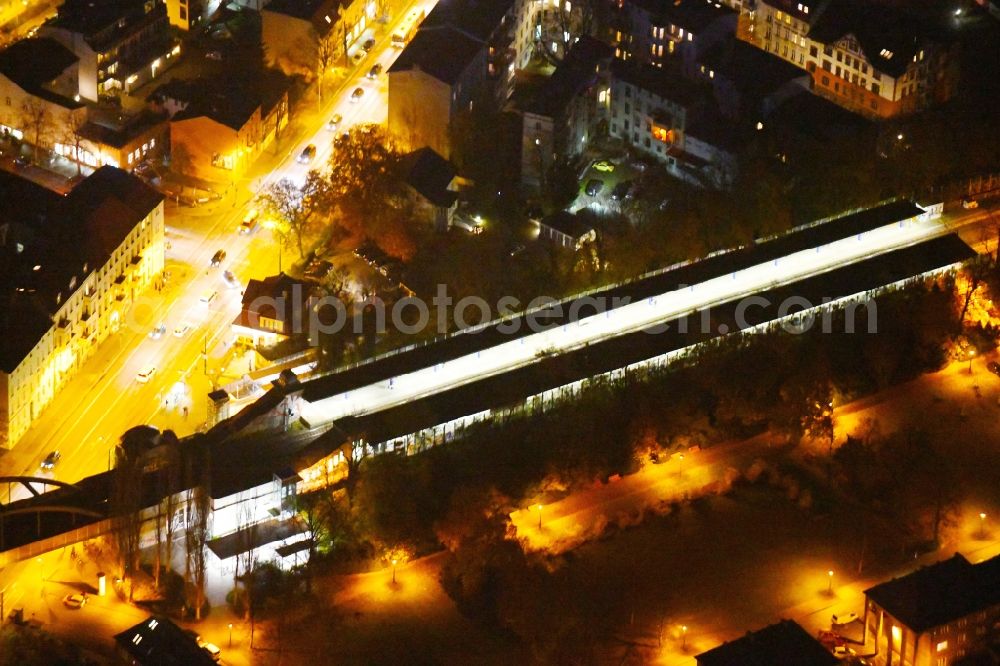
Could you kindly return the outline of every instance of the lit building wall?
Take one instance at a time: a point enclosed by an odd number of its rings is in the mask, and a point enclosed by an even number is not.
[[[955,94],[958,79],[957,58],[952,49],[940,44],[926,43],[917,50],[901,76],[893,76],[876,68],[853,36],[847,35],[831,45],[809,39],[810,23],[819,7],[819,2],[787,2],[772,0],[758,2],[755,10],[749,12],[749,35],[741,35],[751,43],[768,52],[806,70],[813,76],[813,91],[850,110],[870,116],[885,118],[906,114],[947,100]],[[879,55],[890,59],[896,54],[884,47]]]
[[[82,280],[73,279],[67,287],[72,290],[53,317],[53,325],[6,379],[7,422],[7,447],[13,447],[65,384],[108,337],[120,328],[134,300],[161,276],[164,265],[164,210],[162,201],[127,236],[102,267],[84,267],[90,270]]]
[[[262,149],[262,124],[259,106],[239,131],[205,116],[170,121],[170,131],[172,166],[182,173],[215,182],[228,182],[241,176],[254,161]]]
[[[450,149],[449,128],[452,116],[451,86],[418,69],[389,72],[388,113],[388,128],[405,153],[427,146],[446,159],[450,159],[451,153]]]

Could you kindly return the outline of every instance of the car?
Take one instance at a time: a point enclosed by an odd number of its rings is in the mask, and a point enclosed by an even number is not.
[[[333,115],[331,119],[328,122],[326,127],[330,131],[335,131],[342,121],[343,120],[342,115],[338,113]]]
[[[351,95],[351,101],[356,102],[364,96],[365,92],[363,88],[358,87],[354,89]]]
[[[182,338],[186,336],[190,331],[192,327],[189,323],[183,323],[174,328],[173,334],[175,337]]]
[[[833,650],[833,655],[836,657],[845,659],[849,657],[853,657],[856,653],[853,649],[846,646],[836,646]]]
[[[206,307],[211,305],[218,295],[217,291],[210,289],[202,294],[200,298],[201,303],[205,305]]]
[[[14,164],[16,168],[27,168],[30,164],[30,160],[26,157],[22,155],[19,155],[14,158]]]
[[[210,264],[214,267],[218,267],[225,259],[227,255],[226,251],[224,249],[220,249],[212,256]]]
[[[376,63],[376,64],[372,66],[368,73],[367,78],[374,80],[380,75],[383,69],[381,64]]]
[[[149,365],[140,370],[137,374],[135,378],[138,383],[148,383],[151,378],[155,373],[156,369],[155,366]]]
[[[634,182],[629,180],[619,182],[612,190],[611,195],[612,200],[623,201],[631,198],[631,194]]]
[[[513,247],[509,253],[509,256],[512,257],[516,256],[522,252],[527,248],[522,244],[518,244]]]
[[[615,170],[615,165],[607,160],[602,160],[594,163],[593,166],[594,169],[601,172],[610,173]]]
[[[1000,364],[996,361],[992,361],[987,364],[987,369],[992,373],[1000,376]]]
[[[315,144],[308,144],[302,151],[297,158],[297,161],[302,164],[307,164],[312,161],[316,154],[317,150]]]
[[[80,609],[87,603],[87,598],[85,594],[67,594],[62,601],[63,605],[72,609]]]
[[[596,196],[603,188],[604,182],[598,179],[592,179],[588,181],[585,189],[585,193],[590,196]]]
[[[223,59],[221,51],[214,50],[206,53],[205,56],[208,59],[219,61]]]
[[[158,325],[150,331],[149,336],[152,339],[160,339],[166,332],[166,326],[163,322]]]
[[[962,200],[962,207],[965,209],[975,209],[979,207],[979,202],[974,199],[969,199],[967,198]]]
[[[369,38],[362,44],[362,49],[366,51],[370,51],[375,45],[375,38]]]
[[[213,643],[205,642],[200,642],[200,647],[209,654],[213,661],[218,662],[221,658],[221,649]]]
[[[249,234],[255,229],[259,216],[259,211],[255,208],[251,208],[244,217],[238,230],[242,234]]]
[[[352,61],[356,64],[358,64],[364,59],[367,54],[364,50],[360,50],[356,52],[351,56]]]
[[[230,288],[237,288],[241,286],[239,281],[233,272],[229,270],[223,271],[223,279]]]
[[[45,470],[50,470],[54,468],[61,458],[61,453],[55,449],[49,453],[43,460],[40,465],[41,468]]]
[[[855,622],[859,619],[857,613],[851,612],[850,613],[838,614],[832,615],[832,625],[843,625]]]

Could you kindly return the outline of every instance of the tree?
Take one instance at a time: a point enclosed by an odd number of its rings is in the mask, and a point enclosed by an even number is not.
[[[325,37],[319,37],[317,45],[317,58],[316,62],[317,72],[317,91],[318,103],[321,108],[322,100],[323,82],[326,75],[331,67],[334,63],[337,53],[337,43],[333,30]]]
[[[144,454],[155,444],[159,434],[154,428],[139,426],[126,431],[121,437],[115,451],[115,467],[113,475],[112,504],[113,527],[120,574],[120,578],[129,581],[129,598],[132,599],[133,579],[139,570],[140,558],[141,514],[143,493],[144,465]]]
[[[29,97],[22,104],[22,121],[32,137],[33,161],[38,162],[38,150],[43,140],[47,139],[51,129],[52,119],[51,114],[45,104],[37,98]]]
[[[402,154],[390,139],[384,128],[376,124],[351,128],[347,135],[337,139],[329,163],[329,170],[325,173],[312,172],[306,187],[309,201],[355,236],[359,243],[367,239],[377,244],[384,252],[408,262],[416,252],[416,240],[412,222],[412,208],[406,193],[402,169]]]
[[[83,139],[83,128],[87,123],[86,115],[76,114],[71,112],[67,114],[64,124],[62,126],[63,142],[73,148],[72,157],[76,163],[77,169],[77,176],[82,175],[82,165],[81,146]]]
[[[185,581],[192,585],[194,594],[191,601],[195,611],[195,619],[200,620],[203,607],[205,603],[205,585],[206,563],[205,549],[208,536],[207,523],[211,509],[211,501],[208,485],[210,470],[207,447],[198,452],[192,452],[187,459],[186,473],[187,501],[187,520],[185,534]]]
[[[274,228],[282,235],[286,234],[295,238],[300,258],[305,255],[303,241],[304,235],[312,229],[313,218],[309,198],[306,193],[306,188],[297,185],[286,177],[276,182],[268,184],[257,196],[255,203]]]

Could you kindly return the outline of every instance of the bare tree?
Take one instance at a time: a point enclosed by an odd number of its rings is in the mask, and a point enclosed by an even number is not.
[[[185,535],[186,558],[185,563],[185,579],[192,585],[194,592],[195,619],[200,621],[205,599],[205,585],[206,563],[205,551],[208,534],[207,523],[210,510],[210,498],[208,484],[210,471],[207,450],[203,450],[202,456],[192,456],[188,459],[187,472],[188,482],[187,503],[188,517]]]
[[[71,113],[67,114],[66,119],[62,126],[62,141],[67,145],[72,147],[72,159],[76,162],[77,168],[77,176],[82,175],[82,167],[81,146],[84,138],[83,129],[87,122],[87,118],[83,115]]]
[[[282,179],[266,186],[258,195],[256,199],[256,204],[264,216],[272,220],[274,225],[279,231],[294,236],[296,240],[300,258],[304,255],[303,237],[312,227],[312,218],[311,211],[304,188],[297,185],[289,179]]]
[[[237,552],[234,570],[234,589],[237,589],[241,576],[240,572],[242,567],[244,583],[245,612],[249,618],[250,579],[256,563],[255,546],[257,531],[257,525],[253,522],[252,507],[248,502],[242,502],[238,510],[237,521]]]
[[[33,161],[38,162],[38,150],[43,140],[48,138],[52,124],[52,116],[45,104],[37,98],[31,97],[22,102],[22,121],[32,137],[33,155]]]
[[[318,103],[321,108],[322,104],[323,84],[324,79],[335,60],[337,53],[337,42],[332,30],[326,37],[318,37],[316,66],[317,70],[317,91]]]

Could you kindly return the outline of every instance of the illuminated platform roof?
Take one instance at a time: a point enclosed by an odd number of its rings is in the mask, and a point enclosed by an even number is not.
[[[616,301],[635,302],[774,260],[790,254],[869,231],[922,214],[922,209],[909,201],[896,201],[848,215],[800,227],[784,235],[743,248],[714,255],[707,258],[655,273],[639,279],[562,301],[562,316],[545,317],[545,325],[554,328],[567,322],[569,313],[574,311],[573,303],[579,301],[581,314],[593,313],[593,307],[583,306],[587,299],[601,299],[610,309]],[[497,322],[440,338],[421,346],[388,353],[348,369],[332,373],[303,383],[303,399],[313,402],[480,351],[531,334],[523,314],[508,320],[509,324],[518,323],[515,332],[504,332],[514,329],[514,325],[504,328]]]

